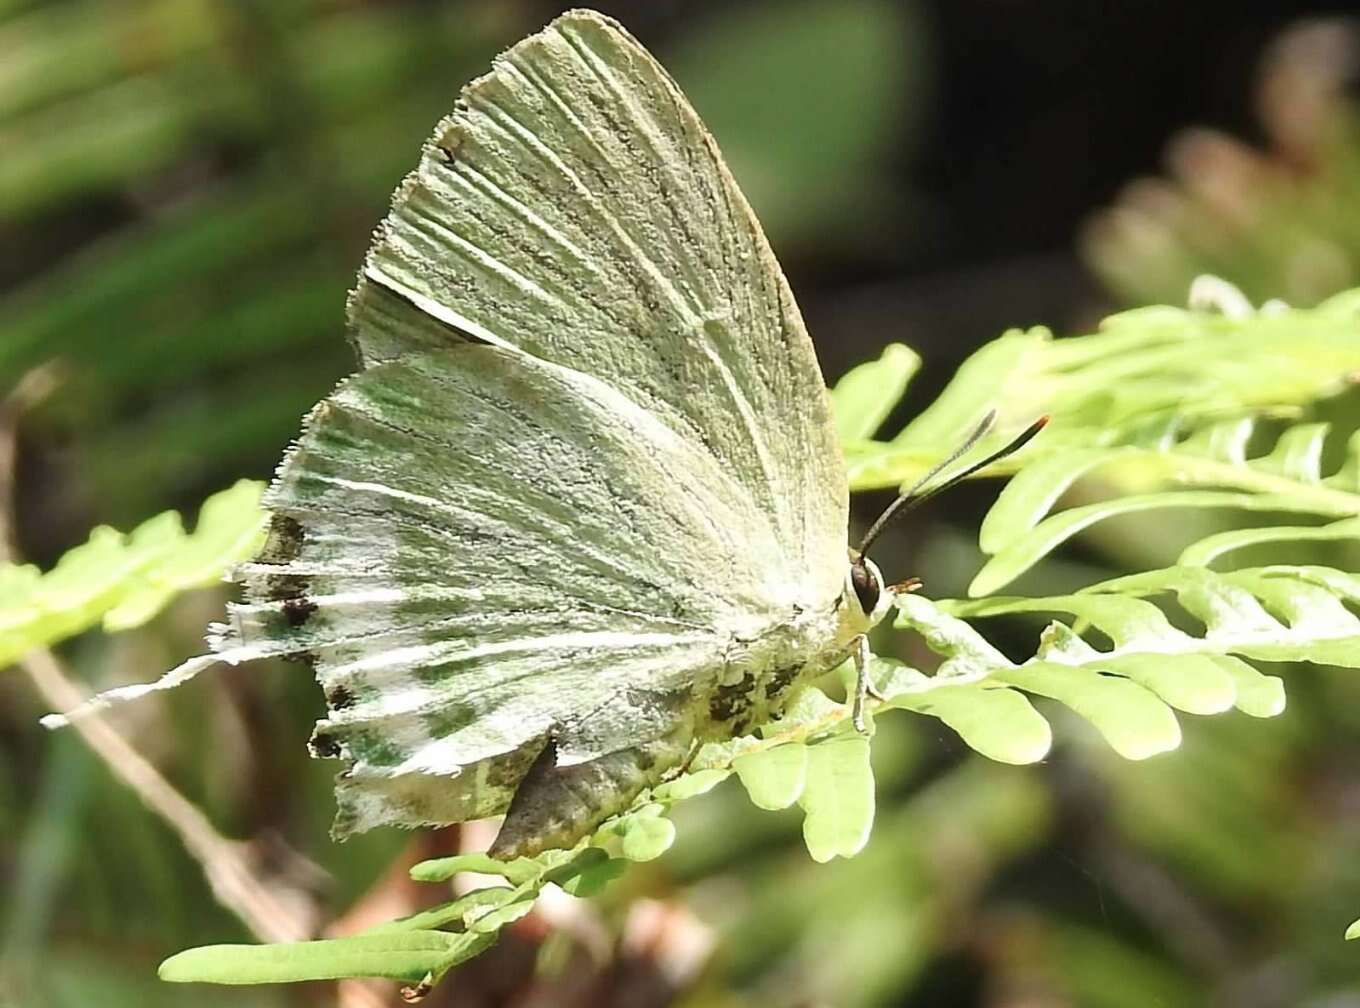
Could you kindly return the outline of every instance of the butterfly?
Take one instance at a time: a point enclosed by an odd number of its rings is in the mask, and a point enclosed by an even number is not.
[[[446,824],[505,814],[490,854],[506,859],[570,845],[684,765],[703,742],[735,737],[778,717],[800,687],[851,657],[857,665],[854,722],[862,731],[870,631],[891,608],[894,592],[864,553],[888,519],[920,496],[901,496],[855,549],[847,549],[848,477],[814,349],[784,275],[710,134],[666,71],[613,19],[585,10],[568,12],[499,56],[439,125],[375,234],[347,308],[348,331],[362,367],[310,412],[264,499],[271,521],[261,554],[232,572],[245,597],[209,638],[217,660],[287,657],[312,667],[329,707],[309,743],[313,754],[346,762],[336,784],[338,837],[384,825]],[[946,464],[984,433],[985,423]]]

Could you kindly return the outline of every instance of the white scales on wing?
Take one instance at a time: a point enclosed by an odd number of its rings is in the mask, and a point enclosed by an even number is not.
[[[700,742],[741,734],[778,715],[799,686],[856,651],[892,600],[873,566],[846,548],[848,489],[823,380],[793,297],[761,230],[703,125],[667,73],[613,20],[576,10],[501,55],[440,124],[376,234],[349,305],[349,329],[363,368],[312,411],[265,500],[274,518],[262,555],[233,573],[247,596],[211,641],[221,660],[287,655],[312,665],[331,708],[312,739],[314,753],[348,761],[338,786],[340,835],[384,824],[437,824],[508,812],[492,853],[506,857],[571,843],[683,764]],[[205,662],[196,658],[167,679],[178,682]]]

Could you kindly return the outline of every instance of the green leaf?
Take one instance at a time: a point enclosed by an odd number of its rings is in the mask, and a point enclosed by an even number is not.
[[[657,859],[670,848],[675,838],[675,827],[670,819],[658,816],[632,815],[622,820],[622,830],[620,852],[625,859],[636,862],[643,862]]]
[[[808,747],[801,743],[789,743],[740,757],[734,761],[733,767],[752,801],[757,807],[772,810],[787,808],[799,799],[804,790],[808,763]]]
[[[994,466],[989,472],[1022,471],[1030,465],[1048,464],[1052,469],[1028,481],[985,528],[984,551],[995,552],[1010,540],[1010,532],[1034,525],[1072,480],[1090,470],[1140,472],[1150,457],[1166,479],[1198,483],[1250,467],[1254,473],[1250,487],[1230,477],[1224,485],[1256,490],[1274,477],[1281,492],[1312,485],[1306,498],[1335,515],[1356,513],[1338,505],[1343,479],[1320,480],[1317,467],[1324,431],[1319,424],[1305,424],[1283,437],[1269,453],[1247,466],[1242,457],[1253,414],[1292,409],[1345,390],[1344,376],[1360,369],[1360,346],[1352,339],[1353,299],[1339,298],[1313,308],[1260,312],[1233,318],[1207,311],[1152,307],[1111,316],[1091,335],[1054,340],[1046,330],[1011,331],[974,352],[935,401],[891,441],[846,443],[852,489],[907,484],[943,457],[990,408],[997,413],[997,430],[979,450],[995,448],[1042,413],[1052,418],[1046,430],[1019,455]],[[1138,449],[1136,458],[1118,459],[1119,451]],[[872,405],[857,401],[855,409],[869,415]],[[1347,473],[1360,472],[1360,463],[1348,463]],[[1195,459],[1190,471],[1181,466],[1185,458]],[[1209,358],[1217,363],[1211,370],[1201,366]],[[1353,478],[1343,489],[1355,491]]]
[[[860,735],[834,736],[808,748],[805,786],[798,802],[805,812],[803,835],[809,853],[815,861],[826,862],[835,857],[854,857],[868,841],[874,816],[874,783],[869,761],[870,749],[868,739]]]
[[[473,919],[468,926],[471,933],[493,935],[503,927],[525,916],[533,909],[535,902],[534,895],[526,899],[514,902],[490,911]]]
[[[517,885],[527,881],[542,873],[544,867],[533,859],[519,858],[509,862],[502,862],[480,853],[471,853],[444,858],[427,860],[418,863],[410,868],[410,877],[416,881],[433,882],[446,881],[461,872],[473,872],[500,876]]]
[[[730,775],[730,770],[723,768],[713,768],[689,772],[672,781],[664,783],[652,790],[652,800],[671,803],[706,793]]]
[[[159,968],[160,979],[172,982],[204,982],[222,984],[251,984],[363,977],[418,981],[430,974],[437,975],[486,948],[495,938],[478,934],[453,934],[437,931],[414,931],[390,934],[368,934],[336,939],[267,945],[214,945],[187,950],[165,960]]]
[[[1028,533],[1012,540],[987,562],[968,587],[969,594],[975,597],[991,594],[1012,581],[1061,544],[1085,528],[1114,516],[1168,508],[1216,508],[1273,511],[1310,510],[1309,503],[1286,494],[1254,494],[1192,490],[1120,497],[1063,511],[1044,520]]]
[[[979,546],[985,553],[994,554],[1032,529],[1052,508],[1077,479],[1094,469],[1118,461],[1120,454],[1128,449],[1082,449],[1078,448],[1039,459],[1026,466],[1008,482],[985,517],[979,531]]]
[[[426,930],[441,928],[457,923],[467,924],[493,909],[506,905],[534,887],[527,884],[523,887],[491,886],[473,890],[455,900],[426,909],[413,914],[377,925],[366,930],[365,934],[378,934]]]
[[[1322,526],[1275,526],[1233,530],[1209,535],[1186,548],[1177,560],[1181,566],[1207,566],[1224,554],[1242,548],[1270,543],[1331,541],[1360,539],[1360,519],[1351,517]]]
[[[1279,716],[1286,708],[1286,696],[1282,680],[1277,677],[1264,675],[1246,662],[1233,656],[1212,656],[1212,660],[1232,677],[1236,691],[1235,705],[1238,710],[1255,717],[1266,718]]]
[[[1350,925],[1347,929],[1344,936],[1346,941],[1360,939],[1360,919]]]
[[[1360,620],[1345,603],[1360,599],[1360,577],[1325,567],[1275,565],[1220,574],[1198,567],[1174,567],[1111,579],[1071,595],[1034,598],[1014,597],[933,603],[917,595],[898,597],[899,626],[916,630],[945,661],[935,677],[898,673],[889,705],[935,714],[956,725],[969,743],[989,755],[1009,737],[998,725],[1002,714],[985,712],[981,697],[1001,684],[1057,700],[1093,724],[1119,754],[1136,760],[1177,747],[1181,733],[1171,708],[1209,715],[1234,707],[1256,717],[1276,716],[1286,705],[1281,681],[1254,668],[1250,661],[1304,661],[1360,668]],[[1107,637],[1111,646],[1098,648],[1065,622],[1049,623],[1031,659],[1012,663],[958,616],[974,618],[1058,612]],[[1177,629],[1150,599],[1169,595],[1205,627],[1201,636]],[[948,717],[936,707],[946,688],[960,691],[948,700],[958,706]]]
[[[921,357],[903,344],[889,344],[878,359],[857,366],[845,374],[830,392],[838,435],[845,446],[872,438],[904,394],[908,384],[921,365]]]
[[[893,439],[892,446],[898,450],[918,446],[929,453],[930,461],[924,468],[943,457],[990,410],[995,409],[1002,426],[1010,419],[1010,412],[997,400],[1026,380],[1026,376],[1040,364],[1052,337],[1048,329],[1036,328],[1028,331],[1012,330],[976,351],[964,362],[936,401]],[[895,482],[906,483],[920,474],[916,470],[894,473]]]
[[[1215,533],[1184,549],[1180,561],[1183,566],[1207,565],[1227,552],[1253,545],[1299,541],[1330,541],[1360,538],[1360,498],[1351,472],[1345,469],[1324,480],[1319,471],[1326,424],[1304,424],[1284,429],[1269,453],[1248,459],[1245,448],[1256,425],[1252,418],[1242,417],[1202,426],[1179,441],[1165,437],[1152,447],[1123,446],[1077,449],[1035,460],[1019,472],[1002,492],[982,525],[978,543],[985,553],[994,554],[970,585],[970,594],[981,597],[1001,588],[1078,532],[1110,517],[1162,508],[1229,509],[1251,512],[1288,512],[1343,519],[1323,526],[1268,525]],[[1162,485],[1156,492],[1116,495],[1106,500],[1047,514],[1076,479],[1097,471],[1118,489]],[[1171,489],[1176,483],[1190,489]]]
[[[582,898],[593,896],[604,888],[610,882],[622,875],[629,862],[623,859],[606,857],[585,867],[577,874],[561,883],[561,887],[570,894]]]
[[[619,820],[615,820],[601,828],[588,844],[571,852],[547,852],[539,856],[538,860],[556,860],[542,875],[541,882],[565,886],[568,882],[594,870],[610,860],[610,854],[598,844],[607,837],[616,838]],[[644,806],[650,815],[653,806]],[[639,809],[636,814],[643,814],[643,810]]]
[[[216,582],[230,565],[249,558],[262,543],[264,515],[259,505],[263,484],[244,480],[204,501],[195,531],[185,534],[178,513],[166,512],[148,520],[126,535],[102,526],[92,532],[88,542],[65,553],[52,570],[42,575],[34,566],[0,566],[0,665],[9,663],[34,647],[50,645],[102,622],[107,630],[123,630],[146,622],[180,592]]]
[[[899,693],[889,697],[889,706],[937,717],[960,735],[964,742],[980,754],[1003,763],[1022,765],[1040,761],[1047,755],[1052,743],[1052,734],[1048,722],[1036,711],[1023,694],[1013,689],[987,684],[949,685],[927,679],[928,687],[916,692]]]
[[[1217,663],[1218,656],[1184,655],[1171,662],[1156,652],[1124,655],[1104,659],[1105,671],[1119,674],[1146,687],[1173,708],[1196,715],[1213,715],[1234,707],[1237,697],[1237,690],[1235,678]]]
[[[1036,694],[1058,700],[1091,723],[1119,755],[1132,760],[1140,760],[1177,748],[1182,738],[1179,726],[1170,708],[1147,689],[1133,682],[1116,677],[1106,677],[1097,672],[1046,662],[1031,662],[1022,667],[999,673],[996,678]]]
[[[1281,436],[1269,454],[1257,461],[1256,466],[1263,471],[1277,473],[1288,479],[1302,483],[1318,483],[1321,478],[1321,461],[1323,449],[1330,427],[1325,423],[1306,423],[1289,428]],[[1250,435],[1251,427],[1250,422],[1246,426],[1246,433]],[[1245,462],[1244,456],[1237,461]]]

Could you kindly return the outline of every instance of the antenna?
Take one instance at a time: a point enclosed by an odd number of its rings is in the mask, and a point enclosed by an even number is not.
[[[897,516],[908,512],[987,466],[1018,451],[1043,429],[1050,419],[1047,415],[1041,416],[1005,446],[923,492],[923,488],[966,453],[990,430],[995,420],[996,410],[989,410],[982,420],[966,439],[943,460],[935,465],[890,504],[867,531],[858,548],[858,553],[861,558],[890,522]]]

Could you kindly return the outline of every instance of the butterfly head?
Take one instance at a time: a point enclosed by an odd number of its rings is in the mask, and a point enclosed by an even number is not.
[[[990,410],[962,443],[893,501],[867,531],[858,548],[850,550],[848,571],[843,599],[856,622],[863,620],[866,629],[877,624],[891,607],[894,595],[917,590],[921,585],[920,580],[913,579],[886,586],[878,567],[865,555],[868,549],[892,520],[992,463],[1017,451],[1030,441],[1048,422],[1048,416],[1042,416],[1006,445],[960,471],[937,481],[938,477],[963,456],[990,431],[995,417],[995,412]]]
[[[850,611],[863,619],[867,628],[877,624],[891,607],[896,586],[886,586],[878,566],[862,554],[851,551],[844,592],[844,599]]]

